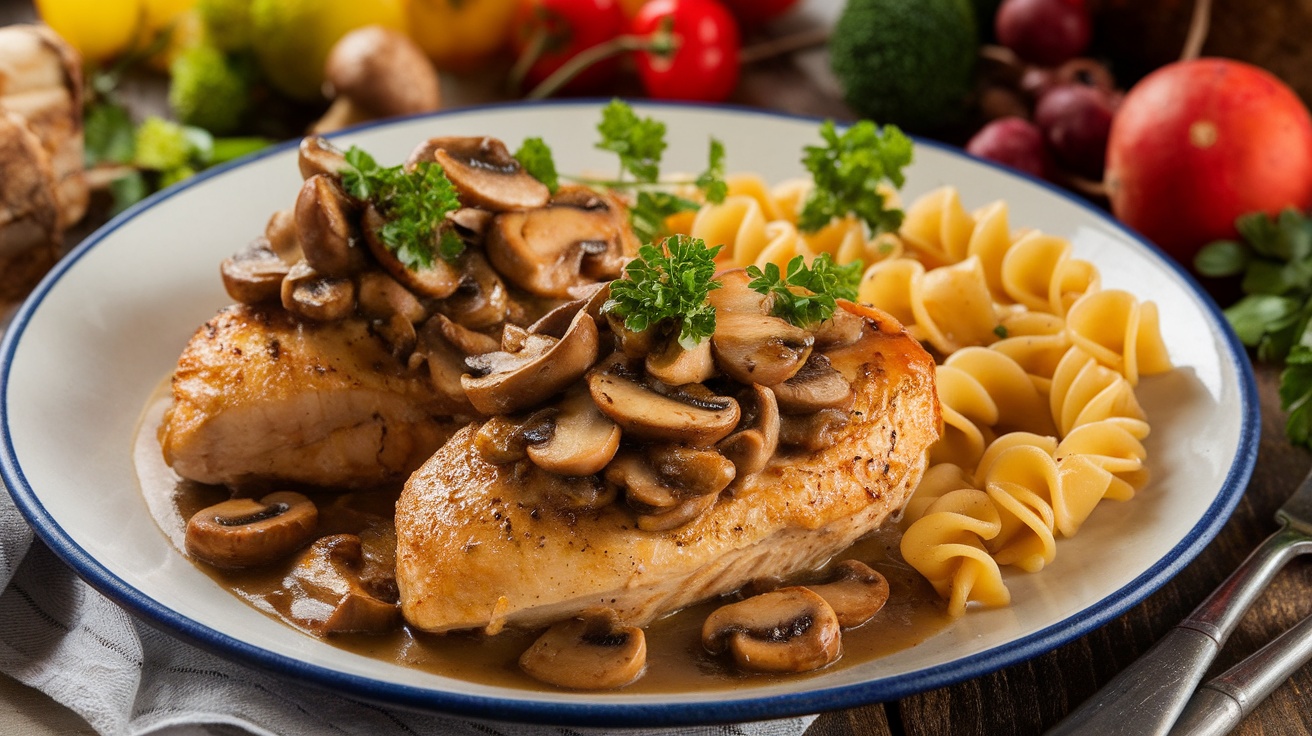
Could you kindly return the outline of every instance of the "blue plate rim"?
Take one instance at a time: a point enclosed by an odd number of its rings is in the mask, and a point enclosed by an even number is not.
[[[299,145],[295,138],[206,171],[140,201],[93,232],[56,264],[16,312],[0,344],[0,466],[0,478],[38,538],[86,582],[157,629],[182,638],[217,655],[352,698],[424,712],[441,713],[493,721],[603,727],[643,725],[669,727],[786,718],[889,701],[979,677],[1032,658],[1081,637],[1120,616],[1174,577],[1213,540],[1235,509],[1255,469],[1261,424],[1256,382],[1247,353],[1213,300],[1184,268],[1151,243],[1092,204],[1051,183],[997,163],[976,157],[955,146],[914,136],[915,145],[974,160],[1004,175],[1026,180],[1086,212],[1156,258],[1197,297],[1214,329],[1220,334],[1237,377],[1242,419],[1236,455],[1214,500],[1189,534],[1143,574],[1079,613],[1015,641],[944,664],[893,677],[799,692],[742,698],[726,691],[727,701],[712,703],[582,703],[511,699],[421,688],[341,672],[261,649],[184,617],[129,585],[90,555],[51,517],[28,482],[16,457],[7,417],[10,363],[32,315],[59,280],[78,260],[120,227],[174,196],[208,180]],[[333,137],[420,120],[514,109],[596,106],[612,98],[580,98],[529,102],[509,102],[459,108],[363,124],[335,133]],[[641,109],[688,109],[817,122],[825,118],[736,105],[633,100],[628,101]]]

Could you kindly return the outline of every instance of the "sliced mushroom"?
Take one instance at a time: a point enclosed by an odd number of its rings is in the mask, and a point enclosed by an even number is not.
[[[741,668],[762,672],[805,672],[823,667],[838,659],[841,653],[841,628],[835,613],[822,597],[804,587],[795,586],[776,590],[721,607],[707,617],[702,629],[702,643],[711,654],[729,652]]]
[[[593,400],[601,411],[615,421],[624,432],[640,439],[679,442],[701,447],[712,445],[730,433],[737,424],[740,414],[738,403],[733,398],[715,395],[699,383],[676,389],[656,384],[655,388],[643,380],[621,355],[616,355],[588,373],[587,380]]]
[[[369,271],[359,276],[357,299],[361,311],[367,316],[380,319],[398,316],[411,323],[420,323],[426,318],[427,311],[421,302],[405,287],[385,273],[378,271]]]
[[[832,447],[839,442],[841,433],[851,421],[851,415],[846,411],[835,409],[823,409],[810,414],[790,415],[781,416],[780,425],[779,444],[813,452]]]
[[[810,413],[825,409],[849,409],[854,398],[854,392],[851,385],[843,375],[833,367],[825,354],[812,354],[797,373],[787,380],[771,387],[781,412],[789,414]]]
[[[830,319],[825,320],[814,326],[811,330],[815,337],[815,349],[822,350],[848,346],[858,341],[864,333],[865,325],[865,320],[859,316],[841,308],[835,310]]]
[[[718,495],[714,494],[690,498],[669,509],[656,512],[638,515],[636,521],[638,528],[643,531],[650,532],[660,532],[669,531],[689,523],[698,518],[709,509],[714,506],[718,499]]]
[[[488,415],[511,413],[531,407],[555,395],[583,376],[598,358],[598,334],[595,322],[585,311],[579,311],[565,334],[560,340],[531,333],[520,350],[514,352],[498,351],[468,358],[465,362],[478,374],[462,376],[461,383],[469,400],[478,411]]]
[[[412,268],[401,262],[382,237],[382,229],[387,221],[374,205],[366,205],[361,221],[365,239],[370,251],[388,273],[408,288],[424,296],[442,299],[451,295],[460,286],[462,275],[459,269],[452,264],[440,258],[434,258],[428,266]]]
[[[647,513],[670,509],[691,498],[717,494],[733,481],[735,470],[731,462],[713,450],[692,448],[671,444],[658,444],[647,447],[645,453],[629,450],[619,453],[605,469],[605,478],[607,482],[625,490],[626,500],[636,511]]]
[[[889,596],[889,584],[883,575],[858,560],[849,559],[841,562],[833,568],[830,583],[805,586],[825,600],[834,611],[841,627],[852,628],[864,624],[883,608]]]
[[[289,265],[303,258],[296,229],[294,209],[283,209],[274,212],[266,224],[265,235],[269,242],[270,248]]]
[[[470,329],[454,322],[443,314],[435,314],[430,321],[442,336],[464,355],[477,355],[496,351],[499,346],[498,340],[490,335]]]
[[[711,341],[716,363],[720,370],[741,383],[771,386],[788,380],[802,367],[811,353],[814,339],[810,333],[779,318],[757,313],[732,311],[717,314],[716,327]]]
[[[456,265],[462,274],[458,287],[438,306],[444,313],[463,326],[476,330],[488,328],[504,321],[509,307],[510,297],[502,281],[481,253],[467,249],[458,259]]]
[[[542,682],[566,688],[586,690],[616,689],[632,683],[643,674],[646,663],[646,645],[644,632],[636,627],[622,625],[615,611],[608,609],[581,612],[578,617],[558,623],[546,631],[519,659],[520,666],[529,675]]]
[[[648,353],[645,358],[645,367],[648,374],[664,383],[671,385],[679,385],[704,382],[717,374],[710,341],[704,339],[691,348],[686,348],[672,335],[660,349]]]
[[[491,137],[442,137],[429,140],[419,146],[406,163],[411,167],[426,161],[436,161],[457,190],[463,205],[499,212],[538,208],[547,205],[550,193],[546,186],[526,172],[501,141]]]
[[[358,245],[357,228],[350,210],[356,206],[331,176],[316,175],[305,180],[296,200],[294,214],[297,236],[305,260],[318,272],[327,276],[338,277],[349,276],[363,270],[366,263],[365,253]]]
[[[350,316],[355,310],[355,283],[348,278],[333,278],[318,273],[304,260],[292,266],[281,285],[281,301],[284,308],[302,318],[317,321],[336,321]]]
[[[230,568],[252,567],[271,563],[288,556],[312,540],[318,521],[318,512],[314,503],[304,495],[292,492],[276,492],[265,496],[258,501],[248,498],[232,499],[201,510],[191,517],[185,530],[185,546],[191,555],[217,567]]]
[[[635,331],[628,329],[623,318],[619,317],[613,312],[604,312],[607,323],[615,337],[618,349],[630,358],[643,359],[657,347],[660,337],[655,329],[648,329],[640,331]]]
[[[482,245],[487,231],[490,227],[496,214],[486,209],[471,207],[463,207],[448,215],[448,218],[457,234],[467,243],[473,245]]]
[[[317,175],[334,176],[339,176],[346,163],[343,152],[322,136],[312,135],[302,138],[298,148],[298,166],[303,179],[309,179]]]
[[[418,334],[414,324],[402,315],[394,314],[384,318],[373,320],[370,324],[370,331],[382,338],[389,347],[391,354],[399,359],[405,359],[413,353],[418,343]]]
[[[526,459],[528,447],[532,444],[546,441],[551,435],[557,409],[549,408],[534,412],[527,416],[493,416],[481,425],[475,435],[474,445],[485,461],[495,464],[503,464]]]
[[[577,298],[554,307],[528,327],[529,331],[561,337],[576,313],[581,310],[588,311],[600,329],[609,327],[607,318],[602,315],[601,307],[609,296],[609,283],[600,283],[587,286]]]
[[[282,583],[295,601],[290,610],[290,618],[321,635],[346,632],[383,633],[395,629],[401,622],[400,607],[394,603],[379,599],[367,590],[362,580],[365,561],[360,537],[353,534],[337,534],[319,539],[304,552]]]
[[[717,444],[717,449],[735,465],[737,477],[741,478],[763,470],[777,450],[779,442],[780,416],[774,392],[769,388],[753,383],[753,416],[750,426],[739,428]]]
[[[545,440],[531,445],[527,449],[528,457],[540,468],[557,474],[571,476],[591,475],[600,471],[611,461],[618,449],[621,436],[620,428],[597,409],[588,392],[580,386],[569,390],[556,406],[557,411],[549,437]]]
[[[517,479],[517,486],[529,488],[551,509],[562,512],[578,512],[595,510],[613,503],[619,492],[614,486],[604,483],[595,475],[560,475],[544,470],[529,462],[514,467],[521,472]]]
[[[282,282],[290,270],[290,266],[279,257],[266,237],[258,237],[242,250],[222,262],[220,269],[225,289],[232,298],[239,302],[251,305],[280,300]]]
[[[415,352],[410,356],[408,367],[416,372],[426,365],[430,383],[436,392],[450,408],[453,414],[472,415],[476,413],[465,392],[461,380],[467,370],[464,354],[443,337],[434,320],[430,318],[418,333],[418,341]]]
[[[717,311],[717,316],[727,312],[740,312],[752,314],[766,314],[769,308],[767,296],[750,288],[748,285],[752,279],[742,267],[722,272],[716,276],[716,281],[720,283],[720,287],[709,292],[708,301]]]
[[[606,199],[586,189],[589,199],[572,197],[553,201],[550,206],[526,211],[508,212],[498,215],[486,239],[485,249],[492,264],[506,279],[533,295],[561,299],[570,299],[574,288],[602,280],[608,281],[619,276],[626,256],[630,251],[632,236],[626,225]]]

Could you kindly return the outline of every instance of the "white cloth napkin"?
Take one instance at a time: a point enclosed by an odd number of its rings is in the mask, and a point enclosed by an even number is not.
[[[36,539],[7,492],[0,494],[0,585],[6,586],[0,596],[0,671],[43,692],[81,716],[100,734],[121,736],[215,727],[282,736],[361,735],[575,736],[579,734],[614,733],[616,729],[562,728],[471,721],[382,707],[271,676],[210,654],[145,625],[86,584]],[[643,728],[622,731],[633,736],[652,734],[694,734],[708,736],[797,736],[806,730],[816,716],[746,724],[702,727],[679,730]]]

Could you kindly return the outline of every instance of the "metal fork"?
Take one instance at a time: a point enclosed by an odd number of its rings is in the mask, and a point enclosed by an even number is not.
[[[1166,736],[1180,715],[1210,665],[1251,604],[1290,559],[1312,551],[1312,471],[1275,515],[1282,527],[1263,542],[1203,603],[1148,651],[1046,733],[1050,736],[1073,734],[1093,734],[1113,736]]]

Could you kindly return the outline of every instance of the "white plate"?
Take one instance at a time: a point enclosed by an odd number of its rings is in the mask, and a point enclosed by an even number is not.
[[[145,618],[214,651],[276,672],[379,701],[501,720],[603,725],[688,723],[773,718],[888,700],[967,679],[1040,654],[1108,622],[1170,579],[1214,537],[1234,507],[1254,468],[1259,424],[1255,387],[1247,359],[1216,308],[1181,269],[1093,207],[1059,190],[930,142],[920,141],[904,192],[905,201],[942,184],[955,185],[969,209],[1001,197],[1009,202],[1013,226],[1031,226],[1072,239],[1077,255],[1100,266],[1104,287],[1121,288],[1158,302],[1164,336],[1177,370],[1142,382],[1140,396],[1154,428],[1148,442],[1153,480],[1132,502],[1103,504],[1075,538],[1059,541],[1057,560],[1040,574],[1008,574],[1014,602],[1009,608],[970,613],[918,647],[812,678],[731,691],[653,695],[528,692],[457,681],[348,653],[275,622],[226,592],[174,550],[148,514],[129,458],[136,422],[150,394],[171,368],[191,333],[227,301],[218,273],[219,262],[261,232],[271,211],[291,205],[300,182],[294,146],[290,144],[163,192],[106,225],[61,262],[22,308],[0,347],[3,419],[0,470],[16,501],[43,540],[95,587]],[[614,157],[593,149],[599,107],[594,101],[470,109],[357,129],[344,134],[338,143],[361,145],[384,163],[400,162],[418,141],[435,135],[491,134],[515,146],[526,136],[544,136],[564,170],[614,170]],[[726,141],[728,171],[756,170],[772,182],[801,174],[801,147],[816,140],[817,121],[732,108],[642,104],[638,111],[668,123],[667,170],[700,171],[710,134]]]

